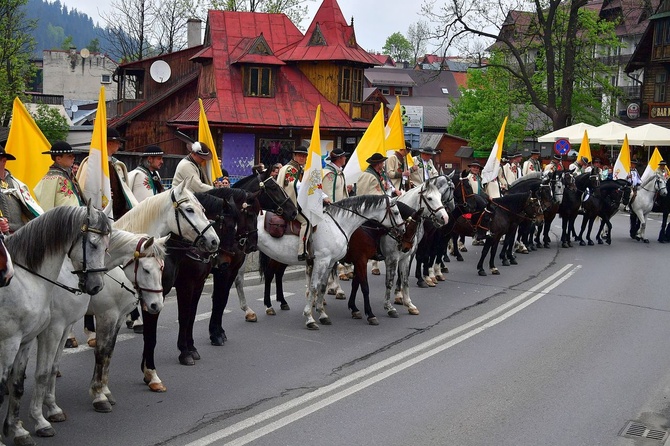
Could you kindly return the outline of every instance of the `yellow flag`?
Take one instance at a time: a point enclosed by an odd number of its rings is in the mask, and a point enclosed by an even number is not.
[[[93,206],[98,209],[103,210],[109,215],[112,215],[112,209],[110,177],[107,144],[107,124],[105,91],[104,86],[101,86],[99,96],[90,149],[87,163],[85,167],[86,171],[78,174],[81,188],[86,199],[90,199]]]
[[[217,179],[221,179],[223,175],[217,154],[216,146],[213,139],[208,123],[203,104],[202,99],[198,98],[200,110],[199,119],[198,140],[206,144],[212,152],[211,171],[212,178]]]
[[[16,97],[13,103],[12,119],[5,151],[15,156],[16,160],[10,160],[9,169],[15,177],[27,185],[32,194],[32,190],[46,173],[53,162],[48,155],[43,155],[42,152],[50,150],[51,145],[39,128],[21,101]]]
[[[656,147],[649,161],[641,178],[641,181],[644,183],[649,177],[653,175],[653,174],[659,166],[659,164],[663,159],[659,152],[658,147]],[[666,171],[666,175],[668,175],[668,168],[666,165],[665,169]]]
[[[317,106],[315,119],[302,181],[297,197],[297,201],[303,213],[312,225],[317,225],[323,218],[322,174],[321,146],[320,133],[320,105]]]
[[[399,97],[396,97],[397,101],[395,106],[390,116],[385,128],[386,139],[385,143],[387,151],[393,151],[405,148],[404,127],[401,116],[401,106]],[[414,165],[413,157],[407,155],[406,159],[408,168]]]
[[[355,184],[361,173],[366,170],[368,166],[367,159],[375,153],[380,153],[386,157],[384,116],[383,103],[380,109],[373,119],[358,144],[344,170],[347,184]]]
[[[579,159],[583,156],[587,158],[590,163],[592,159],[590,148],[589,141],[587,131],[585,128],[584,133],[584,134],[578,155],[578,159]]]
[[[613,179],[626,179],[630,173],[630,167],[631,163],[630,152],[627,134],[625,134],[624,141],[621,150],[613,167]]]

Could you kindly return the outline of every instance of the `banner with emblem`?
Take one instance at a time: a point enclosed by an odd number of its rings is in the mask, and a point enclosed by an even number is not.
[[[323,218],[322,170],[320,130],[320,112],[321,108],[319,103],[316,110],[316,114],[306,162],[302,180],[298,193],[297,200],[302,212],[312,225],[316,226]]]
[[[12,118],[8,138],[5,148],[7,153],[13,154],[17,158],[11,161],[10,170],[14,176],[28,186],[31,193],[33,189],[49,169],[52,163],[51,157],[41,153],[50,150],[51,145],[18,97],[13,101]]]
[[[375,153],[379,153],[386,156],[385,139],[384,112],[384,104],[381,104],[380,110],[372,120],[345,167],[344,172],[346,179],[348,185],[356,183],[362,172],[366,170],[368,166],[367,159]]]
[[[495,142],[488,159],[481,173],[481,180],[484,185],[498,178],[504,141],[504,134],[508,117],[505,117],[498,136]]]
[[[112,207],[110,177],[107,144],[107,125],[105,91],[104,86],[101,86],[100,90],[89,155],[86,167],[86,180],[82,185],[84,197],[91,200],[91,204],[96,208],[100,210],[104,210],[107,215],[112,215]]]
[[[627,134],[626,134],[624,138],[623,144],[613,167],[613,179],[627,179],[630,174],[630,168],[631,162],[630,151]]]

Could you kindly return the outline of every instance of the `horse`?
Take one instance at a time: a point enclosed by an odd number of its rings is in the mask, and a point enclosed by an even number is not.
[[[670,242],[670,227],[668,224],[668,216],[670,213],[670,194],[666,194],[666,195],[662,197],[658,196],[656,201],[658,206],[658,210],[662,215],[662,219],[661,226],[659,232],[658,242],[662,243],[666,243]],[[670,178],[666,183],[666,189],[670,187]]]
[[[542,221],[537,223],[537,230],[535,238],[535,246],[539,248],[542,246],[547,249],[551,247],[551,237],[548,235],[551,229],[551,225],[556,216],[557,215],[564,196],[565,184],[563,180],[564,171],[551,171],[553,172],[543,173],[549,178],[549,182],[553,195],[553,200],[552,204],[544,209],[543,215],[544,217]],[[540,237],[542,234],[542,240],[540,243]]]
[[[656,194],[658,194],[662,197],[667,196],[667,187],[666,180],[661,173],[655,172],[638,186],[636,195],[630,206],[631,212],[635,214],[639,220],[640,226],[635,236],[636,241],[642,241],[649,244],[649,240],[645,238],[646,220],[647,215],[651,212]]]
[[[581,201],[582,195],[586,187],[584,184],[578,185],[576,177],[567,171],[562,174],[562,179],[564,186],[564,191],[563,198],[559,206],[558,211],[562,221],[561,244],[562,248],[567,248],[572,247],[571,236],[571,231],[574,232],[574,222],[579,212],[581,205]],[[588,173],[581,176],[580,180],[589,179]]]
[[[77,296],[66,290],[54,289],[49,326],[36,338],[38,346],[34,388],[30,407],[30,415],[36,425],[35,432],[38,437],[49,437],[55,435],[55,431],[49,421],[60,422],[66,419],[64,412],[56,403],[55,388],[59,363],[70,326],[82,318],[89,307],[96,316],[98,338],[95,349],[96,364],[90,388],[95,410],[99,412],[109,412],[114,399],[108,387],[109,377],[109,366],[117,335],[125,315],[139,304],[151,312],[160,312],[163,306],[161,279],[167,238],[157,239],[116,229],[111,234],[109,249],[105,264],[109,271],[105,277],[105,287],[92,300],[88,295]],[[59,280],[67,285],[70,266],[66,261],[59,276]],[[41,409],[46,405],[46,419]]]
[[[355,230],[367,220],[375,220],[397,232],[401,232],[403,221],[395,200],[385,195],[364,195],[345,199],[331,204],[324,209],[324,217],[311,236],[314,258],[308,262],[306,270],[308,289],[306,296],[306,303],[303,313],[306,327],[311,330],[318,330],[319,326],[314,319],[311,307],[316,303],[316,309],[319,314],[319,321],[325,325],[332,325],[331,320],[323,308],[328,274],[338,260],[344,257],[351,236]],[[274,238],[265,230],[263,221],[259,221],[259,249],[272,258],[287,265],[303,264],[297,259],[298,237],[292,235]]]
[[[479,231],[486,230],[486,240],[477,267],[478,273],[481,277],[487,275],[483,267],[483,263],[486,256],[490,251],[489,267],[492,274],[496,276],[500,274],[494,263],[496,250],[503,235],[507,238],[514,238],[514,232],[519,223],[524,220],[531,220],[542,213],[542,208],[539,199],[534,197],[532,192],[514,194],[508,194],[499,198],[493,198],[485,211],[489,214],[489,219],[486,227],[480,226]]]
[[[69,257],[74,268],[72,272],[78,276],[77,290],[94,296],[104,287],[103,274],[106,270],[104,262],[111,229],[110,222],[103,212],[92,209],[90,205],[85,207],[58,207],[50,210],[32,220],[4,240],[16,268],[11,284],[0,289],[0,407],[3,402],[5,395],[9,394],[8,412],[3,431],[5,438],[13,438],[16,444],[32,444],[33,440],[23,427],[19,417],[19,403],[24,391],[23,382],[27,365],[29,352],[34,340],[47,326],[49,322],[52,292],[65,257]]]
[[[351,312],[353,319],[362,319],[361,313],[354,302],[359,286],[362,291],[364,303],[364,311],[369,325],[380,325],[372,310],[369,297],[369,287],[367,277],[367,263],[376,253],[382,237],[388,233],[388,229],[378,224],[371,224],[365,223],[355,230],[350,239],[344,261],[354,265],[354,275],[352,279],[351,291],[348,302],[348,308]],[[406,253],[415,246],[418,227],[423,223],[423,209],[414,210],[398,200],[397,204],[405,223],[405,230],[401,239],[397,241],[397,251]],[[398,318],[398,313],[394,309],[387,314],[393,318]],[[269,302],[269,295],[265,294],[266,306]],[[279,296],[279,284],[277,293]]]
[[[174,255],[186,255],[187,251],[192,255],[204,252],[212,254],[218,251],[220,241],[212,224],[208,220],[200,203],[192,192],[188,188],[192,180],[188,179],[174,188],[145,199],[120,218],[114,224],[114,228],[122,229],[127,231],[146,234],[156,237],[170,236],[168,247],[173,243],[178,244],[180,249],[174,249]],[[156,373],[153,353],[156,343],[156,335],[158,316],[143,311],[144,327],[143,335],[144,345],[141,367],[145,382],[152,391],[163,392],[167,390]]]
[[[252,322],[257,321],[257,315],[247,305],[243,290],[243,278],[246,255],[244,251],[237,249],[226,269],[218,268],[213,271],[212,310],[209,325],[210,344],[217,346],[223,346],[227,337],[222,325],[223,314],[228,302],[231,287],[236,284],[241,309],[245,312],[245,320]],[[290,199],[284,190],[270,174],[271,170],[267,168],[264,172],[246,177],[236,182],[234,186],[249,193],[259,194],[258,199],[261,209],[273,212],[288,221],[295,220],[298,214],[298,209]],[[258,236],[257,231],[253,235]]]
[[[453,246],[453,250],[452,254],[456,257],[457,261],[464,261],[460,251],[466,252],[465,248],[459,249],[459,238],[470,237],[474,237],[476,233],[476,223],[487,204],[486,199],[480,195],[475,194],[467,178],[467,171],[462,171],[460,177],[454,178],[454,194],[455,208],[450,214],[450,223],[444,228],[444,232],[451,235],[451,239]]]
[[[4,287],[9,285],[14,274],[14,268],[11,256],[5,245],[4,239],[4,235],[0,233],[0,287]]]
[[[610,219],[617,212],[624,193],[624,188],[629,187],[627,181],[623,180],[603,180],[598,187],[583,204],[584,213],[580,232],[577,240],[581,246],[589,245],[593,247],[594,243],[591,238],[591,233],[595,219],[599,217],[602,221],[595,237],[599,245],[604,243],[601,237],[601,233],[604,227],[607,226],[607,231],[606,240],[607,244],[611,244],[611,231],[612,225]],[[587,243],[582,237],[588,225],[586,236]]]

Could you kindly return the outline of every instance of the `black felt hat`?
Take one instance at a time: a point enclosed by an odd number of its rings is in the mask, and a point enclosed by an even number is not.
[[[123,142],[127,140],[121,137],[120,133],[114,128],[108,128],[107,131],[107,140],[110,141],[119,141]]]
[[[1,144],[0,146],[0,158],[4,158],[3,157],[9,160],[16,160],[16,157],[13,155],[9,153],[6,153],[5,149]]]
[[[377,152],[370,157],[366,160],[367,163],[371,165],[377,164],[383,162],[387,159],[387,157]]]
[[[155,145],[149,145],[151,146],[147,146],[142,154],[143,157],[154,156],[160,156],[164,155],[164,153],[160,147]]]
[[[349,154],[342,149],[340,148],[334,148],[329,154],[326,159],[326,160],[330,160],[348,156]]]
[[[293,150],[292,153],[297,154],[295,153],[302,154],[308,154],[309,152],[308,148],[302,145],[300,145]]]
[[[59,155],[74,154],[74,151],[70,144],[64,141],[56,141],[51,147],[49,151],[42,152],[42,154]]]

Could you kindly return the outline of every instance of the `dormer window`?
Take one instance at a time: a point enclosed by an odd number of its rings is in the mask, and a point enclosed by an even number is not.
[[[344,102],[361,103],[363,95],[363,69],[348,67],[343,67],[341,73],[340,96],[340,101]]]
[[[271,67],[257,67],[252,66],[248,67],[244,67],[244,92],[245,96],[258,97],[273,97],[274,95],[273,71]]]

